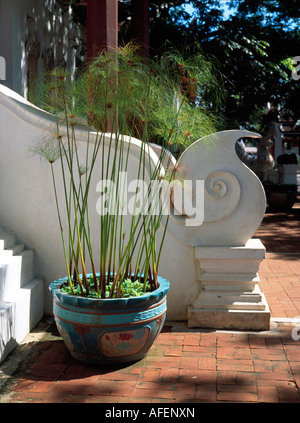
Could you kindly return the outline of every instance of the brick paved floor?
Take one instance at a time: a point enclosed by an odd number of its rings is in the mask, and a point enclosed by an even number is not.
[[[300,315],[300,262],[299,225],[300,207],[297,203],[290,213],[266,214],[264,221],[255,235],[261,239],[267,249],[267,256],[260,269],[261,286],[269,304],[273,318],[269,332],[242,332],[187,329],[184,324],[167,324],[147,356],[142,360],[134,364],[115,368],[88,366],[75,361],[69,354],[55,329],[55,325],[50,326],[39,342],[35,342],[26,357],[12,374],[7,377],[7,383],[0,387],[0,403],[140,403],[160,403],[171,404],[194,403],[300,403],[300,340],[293,339],[292,334],[298,334],[296,323],[286,320]],[[8,367],[5,363],[2,367],[2,377]]]
[[[300,202],[298,201],[290,211],[286,213],[266,213],[263,221],[260,227],[254,236],[261,239],[266,248],[266,259],[261,263],[259,274],[261,281],[260,286],[265,295],[273,317],[288,318],[293,318],[300,315]]]
[[[112,368],[103,368],[82,364],[72,359],[58,335],[51,340],[39,342],[29,356],[19,367],[4,392],[2,402],[19,403],[176,403],[218,402],[277,403],[300,403],[300,365],[299,342],[292,339],[291,335],[294,325],[272,323],[272,330],[261,333],[230,332],[220,331],[189,331],[183,326],[166,326],[147,356],[142,360],[131,365]]]

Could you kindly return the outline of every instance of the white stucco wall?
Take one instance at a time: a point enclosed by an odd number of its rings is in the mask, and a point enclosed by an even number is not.
[[[186,217],[171,215],[161,260],[159,274],[172,282],[168,297],[168,310],[167,319],[172,320],[186,320],[189,306],[193,303],[203,288],[201,264],[196,256],[197,247],[208,248],[222,246],[222,250],[244,247],[253,235],[263,219],[266,203],[264,191],[261,183],[254,173],[239,160],[235,152],[235,143],[239,138],[260,136],[248,131],[221,131],[194,143],[179,158],[177,170],[184,179],[192,181],[204,181],[203,200],[199,202],[199,208],[204,207],[203,223],[193,226],[186,225]],[[57,132],[54,117],[35,107],[14,92],[0,84],[0,225],[14,232],[20,241],[35,252],[35,263],[37,275],[45,278],[45,313],[52,314],[52,301],[48,288],[50,282],[66,275],[65,266],[55,205],[55,201],[49,164],[32,155],[30,148],[35,142],[51,132]],[[96,173],[91,183],[90,213],[91,231],[95,236],[95,257],[99,257],[98,215],[96,211],[96,206],[99,196],[96,187],[101,177],[101,154]],[[128,183],[137,176],[139,149],[140,140],[133,140],[130,152]],[[76,128],[76,135],[79,153],[85,150],[87,135],[84,129]],[[215,273],[227,273],[226,268],[220,270],[218,254],[212,261],[212,269],[217,269]],[[153,163],[157,160],[156,147],[149,148],[149,154]],[[62,183],[59,187],[59,196],[64,196]],[[59,163],[54,163],[57,168],[59,173]],[[208,141],[212,148],[207,148]],[[57,181],[61,180],[58,173]],[[108,135],[105,142],[109,142]]]

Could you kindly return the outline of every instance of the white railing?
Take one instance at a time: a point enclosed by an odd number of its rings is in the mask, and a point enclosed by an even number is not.
[[[259,135],[246,131],[234,130],[217,133],[196,142],[185,151],[179,160],[178,169],[184,178],[195,182],[199,180],[204,181],[204,215],[201,224],[191,226],[184,224],[184,218],[173,213],[170,220],[160,267],[160,274],[172,282],[168,297],[168,320],[191,320],[191,324],[202,325],[196,315],[201,315],[201,294],[210,290],[209,284],[203,281],[201,262],[204,246],[212,254],[209,263],[205,256],[206,269],[211,275],[211,288],[214,295],[206,297],[206,326],[217,327],[217,320],[207,314],[207,300],[212,301],[211,310],[222,311],[220,318],[231,310],[231,305],[235,304],[234,309],[245,316],[245,304],[239,308],[237,298],[242,298],[243,288],[248,289],[250,285],[258,293],[257,265],[264,257],[264,247],[258,242],[250,240],[263,219],[266,205],[264,190],[259,180],[253,172],[239,160],[235,152],[235,144],[238,139],[244,137],[259,137]],[[65,275],[65,271],[49,166],[30,154],[30,145],[50,131],[55,131],[55,122],[52,116],[32,105],[10,90],[0,85],[0,223],[15,232],[25,245],[35,251],[36,261],[36,270],[45,280],[46,286],[52,281]],[[250,328],[255,319],[257,329],[257,316],[264,314],[261,326],[266,327],[269,314],[267,306],[259,296],[260,306],[257,307],[258,296],[248,297],[247,310],[253,310],[252,317],[243,325]],[[52,298],[45,288],[45,313],[52,314]],[[130,156],[132,169],[138,165],[135,156],[138,152],[138,140]],[[79,144],[85,142],[85,129],[77,129]],[[236,312],[233,321],[226,321],[230,327],[239,327],[239,319]],[[214,306],[216,299],[225,292],[227,293],[226,300]],[[240,272],[232,272],[232,260],[239,264]],[[97,203],[96,181],[91,201]],[[156,147],[148,149],[154,162]],[[91,220],[98,219],[96,210],[90,216]],[[214,273],[221,275],[216,286]],[[221,256],[228,257],[220,264]],[[243,262],[247,264],[243,272]],[[203,202],[198,206],[203,208]],[[63,195],[62,189],[59,195]]]

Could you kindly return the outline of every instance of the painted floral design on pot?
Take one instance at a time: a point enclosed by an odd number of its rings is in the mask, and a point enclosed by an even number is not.
[[[146,327],[126,332],[107,332],[106,334],[101,336],[100,342],[102,351],[105,356],[110,357],[122,357],[128,355],[133,355],[139,353],[144,347],[149,337],[150,333],[150,327]]]

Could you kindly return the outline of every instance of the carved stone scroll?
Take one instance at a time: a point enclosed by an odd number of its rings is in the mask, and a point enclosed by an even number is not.
[[[260,135],[245,130],[231,130],[213,134],[199,140],[186,149],[179,159],[177,167],[180,177],[194,184],[198,181],[205,181],[204,198],[193,198],[194,207],[203,207],[204,200],[204,216],[203,223],[196,226],[190,226],[186,225],[187,216],[171,213],[168,230],[178,241],[190,246],[211,245],[244,246],[256,231],[264,216],[266,205],[265,193],[262,184],[255,174],[239,159],[235,151],[235,145],[237,140],[244,137],[260,137]]]

